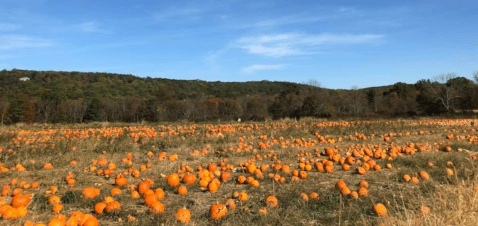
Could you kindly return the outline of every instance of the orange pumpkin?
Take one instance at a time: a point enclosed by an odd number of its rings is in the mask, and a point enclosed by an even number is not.
[[[268,196],[266,199],[266,205],[271,208],[276,208],[278,205],[278,199],[274,196]]]
[[[421,179],[425,180],[429,180],[430,179],[430,175],[425,171],[421,171],[420,173],[419,171],[419,175]]]
[[[22,206],[26,206],[30,203],[31,197],[29,194],[25,194],[25,195],[18,194],[13,197],[11,204],[12,207],[17,208]]]
[[[166,177],[167,181],[167,184],[172,187],[174,187],[178,186],[180,182],[179,180],[179,176],[175,173],[172,174]]]
[[[146,181],[142,181],[140,182],[139,183],[138,188],[138,192],[141,194],[143,194],[150,189],[150,183]]]
[[[373,209],[374,213],[378,215],[379,216],[383,216],[387,214],[387,210],[385,206],[382,204],[380,203],[376,203],[378,204],[374,205]]]
[[[96,204],[94,208],[94,212],[98,214],[102,214],[107,205],[107,204],[103,202],[100,202]]]
[[[210,207],[210,211],[209,211],[211,219],[216,220],[220,219],[226,215],[227,213],[227,209],[225,205],[223,204],[215,204]]]
[[[116,211],[120,209],[121,209],[121,204],[117,201],[113,201],[109,203],[108,203],[106,207],[105,206],[105,211],[108,213]]]
[[[189,210],[185,208],[180,208],[182,209],[178,209],[176,213],[176,219],[182,223],[185,224],[189,223],[191,217],[190,212]]]
[[[83,196],[87,199],[92,198],[94,198],[100,194],[100,189],[91,187],[88,187],[82,190],[82,192]]]
[[[112,188],[110,192],[111,197],[112,196],[116,196],[122,194],[122,191],[120,189],[115,187],[116,188]]]
[[[120,174],[119,173],[115,180],[115,184],[118,186],[123,186],[127,183],[127,179],[123,176]]]
[[[184,186],[179,186],[177,192],[178,194],[183,195],[187,194],[187,188]]]
[[[153,203],[149,206],[149,212],[155,214],[163,213],[164,211],[164,206],[161,202],[157,201]]]
[[[228,209],[233,210],[231,209],[236,209],[236,200],[234,199],[229,199],[225,202],[225,206],[226,205]]]
[[[195,181],[196,181],[196,177],[192,174],[188,174],[190,173],[186,174],[183,178],[183,183],[187,184],[188,185],[194,185]]]
[[[159,201],[158,200],[158,199],[157,195],[153,193],[154,194],[149,194],[145,196],[144,201],[146,206],[149,206],[155,202]]]

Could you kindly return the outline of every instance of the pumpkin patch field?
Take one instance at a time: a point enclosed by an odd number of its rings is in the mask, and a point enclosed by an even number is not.
[[[171,123],[144,123],[140,124],[110,123],[75,124],[70,125],[22,124],[0,127],[0,225],[270,225],[476,225],[478,218],[478,120],[434,118],[383,120],[353,120],[333,121],[306,118],[298,121],[290,120],[257,122]]]

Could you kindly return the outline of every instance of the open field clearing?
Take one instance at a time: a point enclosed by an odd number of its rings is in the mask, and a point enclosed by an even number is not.
[[[0,200],[0,225],[33,225],[41,223],[47,225],[179,225],[183,222],[192,225],[475,225],[478,220],[478,187],[477,174],[478,152],[478,120],[425,118],[416,120],[330,121],[306,119],[297,122],[292,120],[251,123],[225,123],[121,124],[105,123],[70,125],[19,124],[0,128],[0,185],[2,189]]]

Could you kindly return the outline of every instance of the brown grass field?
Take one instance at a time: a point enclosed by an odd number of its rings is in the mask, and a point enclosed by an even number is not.
[[[478,221],[478,188],[477,184],[478,142],[478,120],[465,119],[423,118],[410,120],[330,121],[313,119],[270,121],[254,123],[247,122],[143,124],[98,123],[75,125],[20,124],[0,127],[0,184],[3,188],[0,200],[0,225],[98,225],[182,225],[176,217],[177,209],[186,208],[190,214],[189,225],[476,225]],[[167,178],[174,173],[179,176],[179,185],[186,186],[187,194],[178,194],[178,186],[169,186]],[[211,205],[234,203],[218,209],[227,214],[214,218],[210,212]],[[100,192],[93,198],[86,198],[86,187],[98,188]],[[274,208],[266,203],[267,196],[275,196],[279,204]],[[379,215],[373,208],[381,202],[388,211]],[[193,175],[197,179],[189,186],[183,180],[186,175]],[[117,178],[126,178],[125,186],[116,185]],[[368,181],[369,187],[359,190],[361,180]],[[345,182],[344,188],[337,189],[337,181]],[[164,211],[156,209],[158,202],[164,206]],[[406,182],[405,174],[410,175],[411,181]],[[238,181],[243,177],[247,180],[242,183]]]

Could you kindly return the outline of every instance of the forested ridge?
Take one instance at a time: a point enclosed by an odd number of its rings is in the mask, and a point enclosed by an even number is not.
[[[34,71],[13,69],[0,71],[0,118],[2,125],[20,122],[33,123],[78,123],[96,121],[121,121],[126,122],[149,121],[169,121],[186,120],[195,121],[224,120],[255,120],[309,117],[385,116],[383,117],[447,114],[458,112],[470,112],[474,109],[478,109],[478,86],[471,80],[451,74],[437,76],[433,79],[424,79],[412,84],[398,83],[388,86],[346,90],[335,90],[317,87],[312,84],[268,81],[244,82],[210,82],[198,80],[179,80],[159,78],[144,78],[131,75],[104,73],[47,71]],[[478,77],[475,73],[475,82],[478,82]]]

